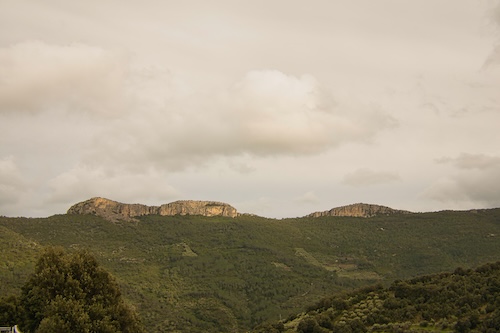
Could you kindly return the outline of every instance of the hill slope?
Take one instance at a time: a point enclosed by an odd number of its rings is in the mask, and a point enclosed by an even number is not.
[[[88,215],[59,215],[43,219],[13,218],[0,217],[0,235],[10,249],[0,252],[0,284],[3,290],[15,290],[32,270],[36,255],[43,245],[59,245],[68,249],[89,248],[106,269],[116,276],[126,297],[137,306],[147,326],[154,332],[180,331],[185,332],[232,332],[245,331],[263,321],[285,318],[290,314],[300,312],[305,304],[311,304],[332,293],[378,282],[388,284],[397,279],[454,269],[459,266],[466,268],[500,260],[500,209],[471,212],[445,212],[418,214],[396,214],[388,216],[376,216],[369,219],[350,217],[325,217],[276,220],[244,215],[236,217],[170,216],[149,215],[136,217],[136,222],[119,221],[112,223],[98,216]],[[7,262],[16,263],[13,268]]]
[[[255,332],[315,332],[319,333],[336,332],[441,332],[445,331],[464,332],[498,332],[500,328],[500,262],[480,266],[476,270],[457,268],[454,272],[423,276],[405,281],[398,280],[388,288],[377,285],[326,298],[308,308],[308,312],[293,316],[283,322],[263,326]]]

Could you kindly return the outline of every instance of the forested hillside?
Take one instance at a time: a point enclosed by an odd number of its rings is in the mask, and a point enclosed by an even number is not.
[[[88,249],[105,269],[115,276],[126,299],[135,306],[142,317],[145,326],[156,332],[243,332],[264,322],[274,322],[304,310],[306,304],[314,304],[327,295],[378,283],[388,287],[395,279],[404,279],[426,274],[452,271],[457,267],[468,269],[485,263],[500,261],[500,209],[487,210],[394,215],[369,218],[341,217],[298,218],[278,220],[245,215],[234,218],[189,216],[139,216],[137,222],[109,222],[99,217],[88,215],[59,215],[41,219],[0,217],[0,281],[3,296],[18,293],[34,266],[40,251],[47,245],[58,245],[70,252],[79,249]]]
[[[308,308],[307,312],[278,323],[260,326],[255,332],[288,332],[311,333],[344,332],[469,332],[498,332],[500,328],[500,262],[480,266],[476,270],[459,268],[452,273],[444,273],[423,276],[407,280],[397,280],[387,288],[377,285],[325,298]]]

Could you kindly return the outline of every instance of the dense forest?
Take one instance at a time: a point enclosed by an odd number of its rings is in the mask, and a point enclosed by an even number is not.
[[[476,269],[457,268],[453,273],[443,273],[423,276],[407,280],[396,280],[386,289],[380,284],[325,298],[308,308],[306,313],[290,317],[285,321],[261,326],[254,332],[294,332],[305,333],[350,332],[428,332],[432,331],[475,332],[500,332],[500,262],[483,265]]]
[[[500,261],[500,209],[457,212],[450,211],[365,218],[343,217],[300,218],[276,220],[253,216],[242,216],[235,218],[188,216],[143,216],[136,222],[110,222],[92,215],[58,215],[47,218],[14,218],[0,217],[0,283],[3,297],[18,295],[36,268],[36,263],[45,246],[59,246],[69,253],[85,250],[92,254],[100,265],[114,277],[126,301],[137,309],[146,327],[153,332],[245,332],[262,323],[271,323],[303,311],[305,306],[315,303],[326,296],[375,284],[389,287],[393,281],[462,268],[466,270],[486,263]]]

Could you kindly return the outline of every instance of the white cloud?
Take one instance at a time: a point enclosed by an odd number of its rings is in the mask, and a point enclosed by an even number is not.
[[[111,169],[119,162],[125,169],[137,171],[151,166],[161,169],[180,170],[190,166],[199,166],[216,157],[249,154],[255,156],[304,155],[320,153],[347,142],[369,141],[380,131],[394,125],[394,119],[370,107],[353,109],[346,105],[337,105],[329,92],[311,75],[293,76],[274,70],[251,70],[229,87],[199,90],[165,68],[157,67],[141,67],[131,63],[124,57],[100,48],[82,44],[63,46],[36,41],[17,44],[0,50],[0,112],[10,114],[18,112],[49,113],[58,112],[64,116],[57,122],[62,125],[78,114],[89,116],[84,125],[90,134],[84,147],[84,162],[88,165],[102,165]],[[106,121],[92,116],[106,116]]]
[[[307,154],[320,152],[343,143],[364,140],[370,138],[379,131],[389,126],[389,120],[382,115],[369,111],[365,113],[351,110],[344,110],[338,106],[315,78],[309,75],[299,77],[288,75],[276,70],[266,70],[262,71],[251,71],[229,91],[227,110],[227,114],[233,127],[237,128],[237,138],[240,143],[238,149],[258,155],[279,154]],[[372,118],[373,123],[369,124],[360,120],[365,117]]]
[[[356,186],[367,186],[380,184],[384,184],[401,180],[398,174],[394,172],[384,171],[377,171],[366,168],[362,168],[354,171],[344,176],[342,183],[347,185]]]
[[[112,164],[118,163],[134,169],[143,163],[161,169],[180,170],[190,166],[199,166],[216,157],[247,154],[255,156],[303,155],[320,153],[344,143],[370,140],[379,132],[393,125],[394,119],[377,110],[366,109],[354,110],[338,107],[313,76],[294,77],[275,70],[250,71],[231,87],[223,91],[213,91],[208,94],[194,91],[185,95],[175,93],[178,85],[170,83],[174,95],[164,99],[162,103],[149,103],[151,108],[145,110],[144,105],[127,116],[116,120],[111,127],[107,127],[94,139],[86,162],[96,161]]]

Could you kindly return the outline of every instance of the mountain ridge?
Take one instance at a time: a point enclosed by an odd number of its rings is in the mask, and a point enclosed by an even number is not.
[[[192,200],[179,200],[157,206],[149,206],[144,204],[134,203],[135,204],[124,203],[101,197],[94,197],[77,203],[69,208],[66,213],[70,215],[94,215],[102,217],[112,222],[123,221],[137,221],[137,217],[149,215],[171,216],[180,215],[195,215],[209,217],[219,216],[235,218],[241,216],[259,216],[251,213],[241,213],[234,207],[227,203],[216,201]],[[376,204],[360,203],[355,203],[347,205],[335,207],[328,210],[313,212],[301,217],[311,218],[326,217],[355,217],[370,218],[378,216],[387,216],[399,214],[418,214],[415,212],[398,209],[394,209],[390,207]],[[484,209],[470,209],[465,211],[475,213]],[[444,211],[456,211],[454,210],[441,210]]]
[[[199,215],[208,217],[213,216],[235,217],[239,215],[236,209],[230,205],[226,203],[215,201],[180,200],[158,206],[149,206],[142,204],[127,204],[100,197],[95,197],[75,204],[68,209],[67,214],[72,215],[85,215],[87,214],[99,216],[111,221],[115,222],[119,220],[130,221],[136,221],[135,217],[150,215],[172,216],[177,215]]]
[[[99,197],[94,197],[87,200],[74,204],[68,209],[67,214],[73,215],[77,214],[82,215],[90,214],[102,217],[113,222],[120,220],[127,221],[136,221],[136,217],[148,215],[175,216],[173,215],[196,215],[209,217],[212,216],[221,216],[233,218],[244,214],[238,212],[236,208],[224,202],[212,201],[186,200],[180,200],[158,206],[150,206],[136,203],[134,204],[123,203],[105,198]],[[326,216],[353,217],[361,217],[368,218],[382,215],[405,214],[410,214],[413,212],[395,209],[385,206],[373,204],[359,203],[349,205],[336,207],[329,210],[313,212],[305,216],[314,218]]]
[[[383,215],[406,214],[413,214],[409,211],[395,209],[385,206],[373,204],[359,203],[349,205],[336,207],[326,211],[321,211],[312,213],[305,216],[306,217],[319,217],[328,216],[351,217],[364,217],[366,218]]]

